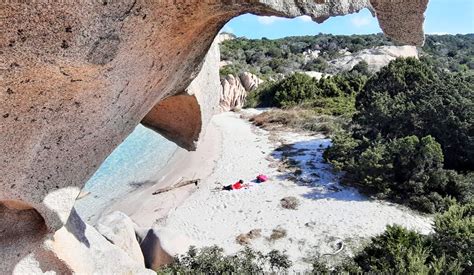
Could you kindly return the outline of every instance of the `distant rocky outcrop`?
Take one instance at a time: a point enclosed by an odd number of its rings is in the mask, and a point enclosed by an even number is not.
[[[223,33],[219,33],[219,34],[216,38],[217,43],[221,43],[227,40],[231,40],[236,38],[236,36],[234,34],[225,32],[221,32]]]
[[[305,71],[301,72],[303,73],[318,80],[322,78],[323,77],[331,76],[331,74],[327,74],[319,72],[313,71]]]
[[[374,72],[379,71],[382,67],[387,65],[391,61],[399,57],[418,57],[418,52],[416,46],[381,46],[370,49],[365,49],[359,52],[352,54],[349,53],[342,57],[333,60],[329,62],[332,67],[339,71],[345,71],[350,70],[361,61],[365,61],[368,65],[369,71]]]
[[[244,88],[247,92],[257,89],[259,85],[263,83],[263,80],[262,80],[255,75],[251,73],[247,72],[245,72],[241,74],[240,73],[239,78]]]
[[[255,75],[248,72],[244,72],[237,77],[233,75],[228,75],[221,79],[222,91],[220,100],[219,107],[221,111],[228,111],[241,108],[244,106],[246,97],[248,92],[256,89],[263,81]]]
[[[274,15],[294,17],[306,14],[319,23],[332,16],[354,13],[368,7],[376,15],[384,32],[400,42],[418,45],[423,44],[423,16],[428,0],[416,1],[357,0],[295,1],[278,0],[264,1],[138,1],[134,0],[112,1],[60,1],[52,6],[48,0],[39,0],[29,3],[22,1],[3,1],[0,5],[0,61],[0,164],[0,259],[0,274],[30,274],[50,272],[62,273],[136,274],[148,272],[142,266],[80,219],[73,209],[74,202],[83,186],[106,158],[134,129],[150,112],[157,111],[148,121],[149,125],[184,147],[192,148],[203,124],[212,111],[207,104],[203,104],[184,115],[175,108],[166,108],[176,115],[163,118],[158,104],[168,98],[167,106],[174,106],[182,100],[173,96],[187,94],[186,89],[199,73],[205,56],[219,30],[230,19],[241,14],[251,12],[261,15]],[[219,97],[219,91],[203,91],[203,96]],[[203,117],[190,123],[183,121],[191,118],[189,114]],[[189,125],[193,128],[183,134],[180,124]],[[189,106],[200,104],[192,101]]]

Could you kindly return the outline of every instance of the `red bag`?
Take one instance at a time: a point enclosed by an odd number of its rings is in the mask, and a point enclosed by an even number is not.
[[[256,177],[258,183],[264,182],[268,180],[268,177],[265,175],[261,174]]]

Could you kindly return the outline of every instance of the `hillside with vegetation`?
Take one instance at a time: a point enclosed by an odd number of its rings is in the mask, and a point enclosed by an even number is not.
[[[320,34],[315,36],[304,36],[288,37],[274,40],[266,39],[255,39],[237,38],[224,41],[221,45],[221,58],[227,65],[221,68],[221,75],[237,74],[247,71],[257,75],[264,79],[276,79],[296,71],[315,71],[332,74],[338,73],[338,70],[331,66],[330,61],[343,56],[348,53],[354,54],[363,50],[381,46],[393,46],[397,44],[381,34],[365,35],[353,35],[349,36],[325,34]],[[427,35],[425,45],[419,51],[421,55],[431,60],[434,66],[452,72],[467,72],[472,74],[474,70],[474,33],[465,35]]]
[[[347,36],[325,35],[286,38],[274,40],[251,40],[240,38],[225,41],[221,46],[222,59],[232,62],[222,68],[221,72],[247,70],[255,73],[268,80],[247,96],[246,107],[277,107],[283,111],[271,111],[251,120],[261,125],[271,122],[305,130],[318,130],[321,121],[330,122],[323,132],[332,135],[334,144],[325,154],[325,158],[338,170],[345,172],[344,182],[358,186],[369,194],[402,203],[421,211],[432,213],[446,210],[455,201],[463,203],[472,200],[474,176],[474,73],[474,34],[463,35],[429,35],[423,48],[419,50],[420,60],[412,58],[394,60],[378,72],[370,73],[365,62],[359,63],[350,70],[335,72],[330,66],[329,60],[336,58],[344,51],[355,52],[376,46],[389,46],[395,44],[381,35],[358,35]],[[304,70],[317,70],[333,74],[318,79],[305,75]],[[309,58],[308,53],[318,52],[318,57]],[[324,66],[312,67],[315,60]]]
[[[325,160],[343,174],[343,182],[360,190],[370,196],[403,204],[417,211],[436,215],[433,234],[427,236],[396,226],[388,227],[385,233],[374,238],[357,255],[338,266],[329,267],[323,262],[315,260],[312,273],[325,274],[343,272],[377,272],[429,274],[472,274],[474,259],[473,251],[474,227],[473,206],[474,176],[474,35],[428,35],[424,47],[418,50],[421,59],[401,58],[394,60],[377,72],[370,72],[363,61],[348,71],[336,71],[330,61],[348,52],[354,53],[371,47],[395,45],[381,35],[346,36],[324,35],[286,38],[275,40],[251,40],[242,38],[226,41],[221,45],[222,57],[227,63],[221,70],[221,74],[251,72],[267,81],[257,89],[248,94],[246,107],[275,107],[250,119],[259,126],[274,124],[306,131],[322,132],[331,137],[333,144],[324,153]],[[330,75],[317,79],[309,76],[303,71],[319,71]]]

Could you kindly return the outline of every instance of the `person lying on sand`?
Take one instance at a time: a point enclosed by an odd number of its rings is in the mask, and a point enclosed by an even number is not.
[[[248,186],[248,184],[244,184],[244,181],[240,179],[239,181],[235,183],[230,185],[222,186],[222,188],[221,190],[229,191],[236,190],[243,188],[247,188]]]

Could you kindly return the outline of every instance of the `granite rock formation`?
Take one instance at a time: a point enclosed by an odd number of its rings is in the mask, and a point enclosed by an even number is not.
[[[250,91],[257,89],[259,85],[263,83],[263,80],[259,79],[256,75],[253,74],[248,72],[245,72],[239,75],[240,81],[247,92]]]
[[[219,106],[220,110],[224,112],[242,108],[244,106],[246,97],[248,92],[256,89],[263,81],[255,75],[248,72],[244,72],[238,76],[232,75],[228,75],[221,79],[222,91],[220,98]]]
[[[120,248],[130,256],[134,260],[139,263],[143,263],[144,268],[144,257],[137,239],[135,229],[138,226],[128,216],[121,212],[116,211],[106,216],[101,218],[97,223],[96,227],[99,233],[103,236],[109,241],[113,244]]]
[[[356,53],[347,55],[330,61],[329,64],[333,67],[337,68],[337,70],[350,70],[361,61],[367,62],[369,71],[376,72],[386,65],[391,61],[399,57],[413,57],[418,58],[418,52],[416,46],[381,46],[370,49],[366,49]]]
[[[183,93],[200,70],[204,57],[217,33],[228,20],[243,13],[252,12],[257,14],[292,17],[307,14],[319,23],[332,16],[352,13],[368,7],[376,15],[384,32],[399,41],[419,45],[423,43],[422,23],[427,0],[327,0],[323,1],[251,0],[226,1],[222,0],[156,1],[133,0],[111,1],[60,1],[53,4],[49,0],[33,1],[4,1],[0,3],[0,119],[0,216],[2,231],[0,237],[0,273],[35,273],[51,271],[62,273],[80,272],[87,273],[139,273],[140,266],[118,248],[105,240],[97,231],[82,222],[73,211],[73,204],[83,186],[113,149],[127,137],[138,123],[161,101]],[[219,92],[209,91],[206,96],[218,98]],[[168,138],[183,138],[179,134]],[[207,110],[200,116],[207,116]]]
[[[220,35],[215,40],[205,58],[201,70],[197,76],[183,92],[164,99],[154,106],[141,122],[145,126],[154,130],[184,149],[191,150],[195,150],[200,136],[202,136],[205,128],[212,116],[217,110],[219,99],[215,94],[220,94],[222,88],[219,84],[219,71],[220,53],[218,45]]]

